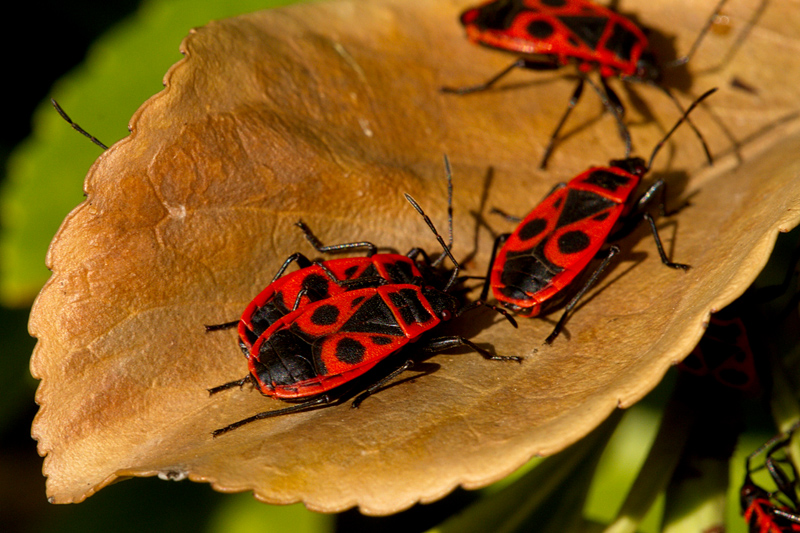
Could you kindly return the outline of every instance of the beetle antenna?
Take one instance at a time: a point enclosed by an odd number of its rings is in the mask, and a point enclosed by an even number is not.
[[[666,68],[673,68],[687,63],[697,50],[701,42],[713,24],[714,20],[721,10],[727,0],[720,0],[714,9],[712,13],[707,19],[703,27],[698,34],[694,42],[687,53],[682,57],[676,59],[670,62],[665,65]]]
[[[691,119],[687,117],[686,121],[693,131],[703,147],[709,165],[713,165],[713,157],[708,147],[702,134],[692,121]],[[675,105],[680,112],[684,114],[684,109],[678,100],[671,91],[670,91],[664,86],[656,84],[652,84],[652,86],[656,87],[672,100]]]
[[[452,261],[454,268],[450,278],[445,286],[443,290],[445,292],[452,287],[456,280],[460,268],[459,264],[452,254],[450,249],[436,229],[431,220],[414,199],[408,193],[403,193],[406,199],[423,218],[436,237],[443,249],[444,253]]]
[[[687,109],[680,118],[658,144],[654,147],[647,165],[647,171],[651,168],[654,158],[666,142],[682,123],[687,120],[688,116],[695,107],[709,96],[718,90],[717,88],[712,88],[704,93],[693,102]]]
[[[66,122],[70,124],[73,129],[90,139],[93,143],[105,150],[109,148],[107,146],[82,128],[71,119],[56,101],[56,100],[51,98],[51,102],[55,109],[59,114]]]
[[[447,154],[444,154],[444,161],[448,192],[448,220],[449,230],[448,249],[452,249],[454,239],[453,238],[453,216],[452,199],[453,195],[452,176],[450,162]],[[447,254],[443,252],[431,265],[436,267],[443,261]]]

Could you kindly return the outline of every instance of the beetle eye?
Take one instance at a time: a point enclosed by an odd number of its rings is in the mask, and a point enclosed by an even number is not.
[[[448,310],[443,310],[441,314],[441,318],[443,321],[447,321],[453,318],[453,316],[454,316],[452,312]]]

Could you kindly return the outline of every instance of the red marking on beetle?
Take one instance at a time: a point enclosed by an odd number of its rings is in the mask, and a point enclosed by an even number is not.
[[[485,91],[514,69],[553,70],[569,64],[575,64],[580,78],[564,114],[551,135],[540,165],[544,169],[554,147],[557,136],[582,94],[584,83],[588,83],[596,91],[607,110],[613,113],[617,121],[620,135],[626,145],[626,158],[630,151],[630,135],[624,121],[624,108],[619,98],[606,82],[609,77],[618,77],[624,81],[641,83],[657,87],[683,112],[682,106],[671,92],[660,83],[662,70],[650,48],[646,32],[629,19],[609,9],[587,0],[493,0],[462,12],[460,20],[471,42],[519,56],[516,61],[485,82],[477,85],[457,88],[443,87],[444,92],[463,94]],[[701,30],[687,55],[667,64],[668,67],[685,64],[694,53],[703,37],[709,30],[726,0],[721,0]],[[702,144],[710,163],[712,156],[698,129],[689,122]],[[591,70],[599,73],[602,87],[598,86],[586,76]]]
[[[800,532],[800,517],[795,486],[797,482],[797,473],[791,462],[789,463],[792,474],[788,475],[773,456],[777,452],[786,448],[794,432],[800,423],[795,423],[787,432],[775,436],[761,446],[747,457],[745,465],[745,477],[740,492],[740,502],[742,515],[748,524],[748,532],[753,533],[781,533]],[[753,458],[766,451],[764,467],[768,470],[777,488],[776,492],[770,492],[756,484],[751,477],[755,470],[751,465]]]
[[[661,214],[665,214],[666,184],[660,179],[638,198],[634,194],[661,147],[697,104],[717,90],[711,89],[698,98],[654,149],[648,162],[636,157],[612,161],[609,167],[592,167],[565,183],[560,183],[526,216],[512,233],[499,236],[496,240],[481,300],[487,298],[490,287],[496,300],[509,309],[524,316],[536,316],[571,297],[558,323],[546,340],[550,345],[560,332],[570,312],[599,277],[619,250],[615,245],[611,247],[600,265],[581,286],[577,278],[587,273],[588,265],[615,234],[630,228],[642,218],[648,221],[663,263],[671,268],[687,270],[690,266],[669,261],[666,256],[652,216],[647,212],[647,207],[658,195]]]
[[[356,278],[376,285],[332,292],[315,301],[303,302],[308,293],[296,287],[308,275],[301,275],[287,287],[279,286],[280,290],[295,296],[294,306],[288,313],[275,317],[246,350],[249,372],[245,378],[209,389],[210,394],[251,383],[265,396],[301,402],[290,407],[259,413],[212,432],[215,437],[256,420],[288,414],[335,403],[351,391],[349,386],[379,364],[440,324],[484,304],[481,300],[463,305],[450,291],[456,286],[460,266],[428,217],[410,195],[405,196],[423,218],[454,267],[446,284],[440,289],[434,287],[422,276],[416,276],[408,283],[393,282],[385,277]],[[444,336],[420,342],[422,351],[435,352],[468,345],[487,360],[522,361],[520,357],[495,355],[460,336]],[[361,387],[351,406],[358,407],[362,401],[396,376],[413,366],[413,360],[407,359],[391,371],[379,375]],[[343,264],[334,266],[334,271],[346,271],[355,276],[359,271]],[[515,321],[506,311],[488,305],[515,325]],[[239,329],[250,331],[245,318],[239,322]],[[273,302],[274,291],[266,294],[264,301]],[[357,258],[356,266],[363,267],[365,258]],[[218,330],[236,322],[210,327]],[[258,301],[250,307],[261,309]],[[245,316],[255,315],[246,309]]]

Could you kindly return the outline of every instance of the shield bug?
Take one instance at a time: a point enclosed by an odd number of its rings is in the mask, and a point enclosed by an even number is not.
[[[296,252],[286,260],[266,288],[257,295],[244,310],[239,320],[222,324],[206,326],[207,332],[237,327],[240,346],[246,357],[259,336],[280,318],[311,303],[330,298],[347,291],[390,283],[409,283],[423,276],[416,258],[425,253],[415,248],[406,255],[384,253],[378,255],[376,246],[371,243],[347,243],[353,245],[350,249],[358,249],[360,244],[368,245],[367,256],[317,261],[312,261],[302,254]],[[286,268],[294,261],[301,268],[286,274]],[[313,236],[303,223],[303,229]],[[326,251],[325,246],[317,250]]]
[[[798,424],[794,424],[788,432],[777,435],[761,446],[747,457],[745,465],[745,477],[740,492],[741,511],[747,524],[749,533],[779,533],[800,532],[800,518],[798,501],[795,489],[797,481],[797,473],[793,465],[789,462],[790,476],[780,465],[773,455],[787,447]],[[765,459],[763,467],[767,469],[778,491],[770,492],[753,482],[752,474],[756,470],[752,465],[753,458],[765,452]]]
[[[244,310],[239,320],[218,324],[205,326],[207,332],[237,327],[241,351],[248,357],[253,344],[261,334],[280,318],[308,304],[336,296],[346,291],[388,284],[407,284],[424,277],[430,281],[439,274],[437,267],[445,257],[444,253],[433,262],[421,248],[414,248],[405,255],[390,253],[378,253],[378,247],[370,242],[355,242],[324,246],[303,221],[296,223],[317,252],[326,254],[359,251],[366,251],[365,256],[344,258],[321,261],[312,261],[298,251],[285,260],[270,282],[250,303]],[[452,247],[452,179],[449,161],[446,155],[444,159],[448,190],[448,216],[450,240],[448,248]],[[286,274],[291,263],[297,264],[299,269]]]
[[[421,340],[424,335],[441,324],[485,303],[481,301],[463,304],[451,292],[457,283],[460,266],[428,217],[410,195],[405,196],[424,219],[454,267],[446,284],[440,289],[431,286],[421,277],[417,277],[410,283],[391,283],[386,280],[373,286],[346,291],[299,307],[274,321],[253,343],[248,355],[249,374],[244,378],[209,389],[211,394],[250,383],[266,396],[299,403],[288,407],[259,413],[217,430],[212,435],[217,436],[257,420],[303,411],[311,408],[335,403],[357,386],[358,393],[352,404],[354,408],[393,378],[413,366],[413,358],[395,361],[392,370],[367,376],[380,363],[401,351],[407,344],[419,341],[419,350],[432,353],[467,345],[488,360],[521,361],[520,357],[495,355],[462,336],[442,336]],[[489,305],[514,325],[514,319],[503,310]]]
[[[628,18],[588,0],[493,0],[468,9],[461,14],[460,19],[470,42],[517,55],[518,59],[484,83],[465,87],[442,87],[443,92],[465,94],[487,90],[514,69],[553,70],[569,64],[576,64],[579,81],[560,120],[551,135],[540,164],[540,168],[545,168],[559,133],[581,96],[586,82],[595,89],[606,109],[613,113],[617,121],[620,134],[628,150],[631,144],[630,135],[624,121],[624,108],[620,99],[608,83],[608,78],[618,77],[624,81],[642,83],[659,88],[683,113],[681,102],[660,82],[664,68],[685,64],[693,54],[726,0],[721,0],[699,34],[687,55],[663,66],[659,66],[644,30]],[[713,158],[701,134],[689,120],[690,125],[700,140],[710,163]],[[598,71],[601,85],[597,85],[587,77],[590,71]]]
[[[606,167],[592,167],[565,183],[559,183],[518,225],[514,232],[500,235],[495,242],[481,300],[487,298],[490,287],[496,300],[509,309],[523,316],[536,316],[562,303],[571,296],[559,321],[545,342],[551,344],[562,329],[572,309],[619,252],[619,247],[611,246],[598,266],[582,285],[579,280],[586,274],[589,265],[607,242],[628,231],[643,218],[650,225],[662,263],[671,268],[686,270],[690,266],[668,261],[652,216],[647,209],[656,200],[662,215],[666,214],[666,183],[658,179],[639,198],[634,194],[660,149],[696,105],[717,90],[712,89],[700,96],[654,148],[648,162],[635,156],[613,161]]]

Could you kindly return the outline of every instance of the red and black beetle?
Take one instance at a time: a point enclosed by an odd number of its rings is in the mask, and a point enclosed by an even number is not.
[[[624,109],[620,99],[607,83],[607,78],[616,76],[625,81],[642,83],[657,87],[668,96],[683,113],[682,106],[671,92],[659,83],[662,71],[649,47],[649,42],[645,32],[629,19],[611,10],[588,0],[492,0],[462,12],[460,19],[469,40],[477,44],[518,55],[518,59],[484,83],[460,88],[444,87],[443,92],[465,94],[486,90],[514,69],[553,70],[568,64],[576,64],[580,78],[564,114],[550,137],[540,165],[544,169],[559,133],[579,99],[587,82],[596,90],[604,105],[617,118],[620,134],[629,152],[631,143],[629,132],[623,121]],[[686,64],[726,0],[721,0],[687,55],[668,65]],[[586,77],[589,71],[599,71],[601,88]],[[712,158],[703,138],[693,124],[689,121],[701,142],[710,163]]]
[[[425,220],[454,266],[449,279],[442,289],[433,288],[423,277],[416,277],[409,283],[394,283],[382,278],[374,278],[376,285],[339,292],[335,295],[305,304],[278,318],[256,339],[248,353],[249,374],[244,378],[209,389],[210,394],[251,383],[264,395],[290,401],[301,401],[294,406],[260,413],[215,431],[212,435],[217,436],[256,420],[292,413],[336,402],[350,391],[347,386],[385,360],[438,325],[485,303],[481,301],[463,304],[450,292],[457,283],[460,266],[428,217],[410,195],[405,197]],[[420,348],[426,352],[437,352],[464,345],[471,347],[486,359],[508,361],[522,361],[518,356],[496,356],[461,336],[445,336],[424,340]],[[413,359],[408,359],[395,365],[391,371],[378,374],[361,388],[351,406],[358,407],[363,400],[397,375],[413,366]],[[489,306],[499,312],[516,327],[514,319],[503,310]]]
[[[777,435],[761,446],[747,457],[745,465],[746,470],[743,484],[740,491],[741,512],[748,525],[748,533],[779,533],[800,532],[800,507],[796,493],[797,473],[793,465],[789,462],[790,475],[781,467],[773,456],[776,452],[786,448],[799,424],[795,423],[788,432]],[[752,474],[755,470],[751,463],[754,458],[766,450],[764,466],[768,471],[777,488],[777,492],[770,492],[759,486],[752,480]]]
[[[239,335],[239,344],[245,356],[249,356],[250,350],[258,337],[280,318],[311,303],[333,297],[345,292],[361,288],[378,286],[387,283],[393,284],[410,283],[415,279],[424,277],[415,258],[420,255],[427,257],[419,248],[412,249],[408,255],[377,253],[377,247],[370,243],[350,243],[342,245],[355,250],[362,244],[368,245],[368,254],[363,257],[344,258],[312,262],[303,254],[295,253],[286,260],[267,287],[253,299],[245,309],[239,320],[205,327],[207,331],[212,331],[237,327]],[[285,274],[285,270],[292,262],[296,262],[301,269]],[[303,223],[299,223],[308,236],[314,237]],[[317,247],[324,252],[337,247]]]
[[[637,157],[611,161],[609,167],[592,167],[565,183],[558,184],[518,225],[514,232],[501,235],[496,239],[481,300],[487,298],[490,287],[496,300],[509,309],[524,316],[536,316],[550,308],[561,305],[568,296],[572,296],[555,328],[545,341],[550,345],[560,332],[570,312],[620,250],[615,246],[610,247],[602,262],[581,287],[575,280],[585,274],[588,266],[608,241],[629,229],[643,218],[649,223],[663,264],[676,269],[689,269],[688,265],[670,262],[666,256],[652,216],[647,211],[648,206],[657,198],[662,215],[666,214],[665,202],[666,184],[661,180],[656,181],[638,199],[634,194],[661,147],[696,105],[717,90],[712,88],[697,99],[653,150],[648,163]]]
[[[311,261],[304,254],[297,252],[288,257],[277,271],[272,280],[246,307],[239,320],[218,324],[205,326],[207,332],[233,328],[238,328],[240,349],[248,358],[253,344],[275,321],[307,304],[332,297],[347,291],[386,284],[408,284],[421,277],[430,280],[438,274],[437,267],[446,257],[444,253],[433,262],[421,248],[414,248],[404,256],[396,253],[378,253],[378,247],[370,242],[355,242],[324,246],[301,219],[296,224],[317,252],[326,254],[366,250],[366,256],[318,261]],[[452,179],[449,161],[446,155],[444,159],[448,190],[448,213],[450,241],[447,248],[452,247]],[[294,262],[301,268],[286,275],[286,269]]]

